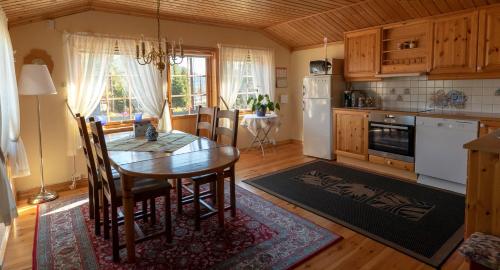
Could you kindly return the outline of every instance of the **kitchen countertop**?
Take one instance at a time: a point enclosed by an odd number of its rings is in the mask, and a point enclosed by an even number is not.
[[[352,111],[361,112],[381,112],[391,114],[399,114],[419,116],[432,117],[439,118],[458,119],[465,120],[496,121],[500,121],[500,113],[491,113],[473,112],[453,111],[439,110],[421,111],[409,110],[405,111],[398,109],[390,109],[370,108],[341,107],[334,107],[331,109],[336,110]]]

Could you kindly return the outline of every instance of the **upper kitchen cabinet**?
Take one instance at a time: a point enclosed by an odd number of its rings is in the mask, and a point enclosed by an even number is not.
[[[483,73],[500,72],[500,6],[494,6],[496,7],[491,7],[480,10],[479,17],[478,57],[477,70],[478,72]]]
[[[382,32],[382,37],[381,74],[407,73],[424,73],[430,71],[430,63],[432,43],[432,24],[430,20],[408,23],[401,23],[383,27]]]
[[[463,13],[455,15],[440,17],[433,20],[433,52],[432,69],[431,74],[451,74],[474,73],[476,69],[477,43],[478,15],[477,11]]]
[[[353,32],[349,32],[345,34],[345,77],[347,81],[376,80],[375,75],[380,73],[380,50],[381,38],[380,29],[371,29]]]

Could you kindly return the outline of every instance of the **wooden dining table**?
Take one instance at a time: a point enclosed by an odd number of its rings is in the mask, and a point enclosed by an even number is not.
[[[108,151],[111,164],[116,171],[120,173],[122,187],[126,244],[128,262],[132,263],[135,262],[135,254],[134,203],[132,191],[134,179],[141,178],[153,178],[162,181],[169,179],[188,178],[213,173],[217,173],[217,181],[216,200],[218,212],[218,221],[221,228],[224,228],[224,170],[234,165],[239,159],[240,153],[237,148],[230,146],[224,146],[205,138],[197,137],[194,141],[173,152],[152,152],[124,151]],[[110,141],[128,136],[132,136],[130,132],[113,135],[108,135],[107,141]],[[183,133],[179,131],[172,131],[175,133]]]

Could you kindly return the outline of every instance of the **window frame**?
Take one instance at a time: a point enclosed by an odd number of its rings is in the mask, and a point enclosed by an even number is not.
[[[210,107],[214,104],[219,104],[218,99],[218,81],[217,77],[218,71],[218,49],[209,47],[184,46],[184,56],[203,57],[207,57],[206,69],[207,91],[207,106]],[[171,66],[169,63],[167,67],[167,81],[168,101],[169,107],[171,111],[171,115],[172,119],[185,119],[196,118],[197,114],[174,115],[172,109],[172,92],[170,88],[172,81]]]

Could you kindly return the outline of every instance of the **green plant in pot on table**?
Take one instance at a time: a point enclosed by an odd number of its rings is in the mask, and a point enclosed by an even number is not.
[[[251,108],[252,112],[256,112],[257,116],[262,117],[266,115],[267,110],[271,111],[280,110],[280,106],[279,103],[271,101],[269,95],[265,94],[264,96],[260,94],[256,97],[253,96],[248,98],[247,103]]]

